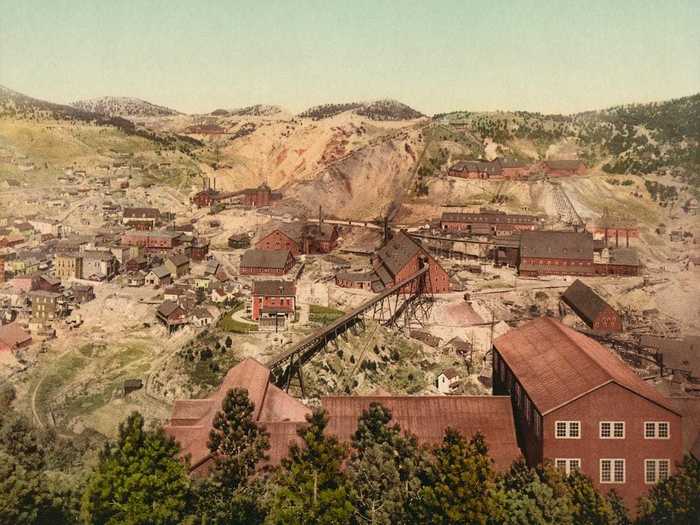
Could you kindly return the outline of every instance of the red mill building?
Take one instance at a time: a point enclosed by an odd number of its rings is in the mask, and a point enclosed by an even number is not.
[[[392,410],[392,423],[398,423],[402,429],[415,434],[419,444],[439,444],[447,427],[455,428],[469,438],[478,431],[484,435],[496,468],[500,471],[507,470],[520,455],[516,439],[510,400],[504,396],[352,396],[321,397],[321,404],[326,410],[330,421],[326,431],[344,441],[349,441],[357,426],[357,419],[372,402],[377,402]],[[291,443],[300,443],[296,430],[306,424],[305,417],[310,413],[310,409],[271,383],[269,369],[249,358],[229,370],[220,387],[209,399],[175,401],[171,420],[164,430],[181,444],[181,457],[190,456],[192,475],[207,475],[213,464],[207,445],[213,419],[229,389],[244,388],[254,405],[253,419],[270,433],[269,463],[275,465],[286,455]]]
[[[435,258],[429,254],[419,241],[409,236],[404,230],[397,233],[380,248],[373,257],[373,268],[382,284],[381,288],[393,286],[414,274],[421,268],[421,258],[429,267],[428,278],[431,293],[445,293],[450,291],[449,275]]]
[[[531,231],[521,233],[521,243],[519,269],[520,275],[530,276],[547,275],[595,275],[593,236],[588,232]]]
[[[681,416],[668,399],[643,380],[609,350],[598,343],[553,319],[542,317],[509,332],[495,340],[493,348],[493,394],[511,396],[520,446],[529,465],[534,466],[546,459],[552,460],[557,467],[567,472],[577,468],[591,478],[596,488],[604,492],[613,489],[623,497],[629,508],[635,508],[638,497],[644,494],[657,482],[673,474],[683,455]]]
[[[479,213],[447,212],[442,214],[440,222],[440,228],[445,231],[463,231],[467,233],[482,232],[487,229],[490,234],[507,234],[517,231],[533,231],[539,229],[540,222],[537,217],[530,215],[509,214],[499,211],[482,209]]]

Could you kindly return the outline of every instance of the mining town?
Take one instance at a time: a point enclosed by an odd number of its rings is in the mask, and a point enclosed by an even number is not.
[[[570,524],[692,523],[658,518],[664,495],[688,486],[700,459],[700,141],[697,119],[700,95],[561,115],[520,111],[456,111],[429,115],[395,100],[322,104],[299,112],[268,104],[185,112],[131,97],[107,97],[56,104],[0,86],[0,523],[184,524],[267,523],[405,524],[409,523]],[[49,488],[34,502],[42,519],[6,514],[27,494]],[[492,497],[489,520],[468,513],[475,493]],[[593,507],[630,518],[584,521],[577,512]],[[514,518],[522,508],[536,509],[548,518]],[[169,505],[180,486],[186,502]],[[326,504],[339,514],[321,519]],[[58,512],[50,501],[72,501]],[[598,503],[577,501],[585,492]],[[508,500],[516,492],[530,503]]]

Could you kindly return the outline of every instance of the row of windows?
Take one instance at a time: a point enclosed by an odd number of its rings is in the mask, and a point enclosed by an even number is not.
[[[606,484],[622,484],[626,483],[626,460],[622,458],[606,458],[599,460],[599,482]],[[644,459],[644,478],[646,484],[654,484],[667,479],[670,475],[670,459]],[[581,469],[581,458],[555,458],[555,467],[567,475],[577,470]]]
[[[580,421],[555,421],[555,437],[559,439],[577,439],[581,438],[581,425]],[[599,435],[600,439],[625,439],[625,422],[621,421],[603,421],[599,423]],[[644,423],[644,439],[670,439],[670,424],[666,421],[648,421]]]

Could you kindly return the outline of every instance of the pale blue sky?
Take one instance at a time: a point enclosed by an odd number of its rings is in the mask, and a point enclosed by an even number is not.
[[[623,103],[666,99],[700,92],[700,0],[634,1],[623,0],[535,1],[413,1],[351,0],[301,1],[61,0],[0,0],[0,84],[36,97],[62,102],[105,95],[134,96],[192,113],[259,103],[279,104],[295,112],[313,104],[392,97],[427,113],[464,109],[480,110],[511,109],[566,113]]]

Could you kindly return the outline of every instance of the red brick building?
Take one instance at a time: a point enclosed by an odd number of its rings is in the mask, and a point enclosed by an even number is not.
[[[282,275],[287,273],[295,264],[295,259],[291,252],[287,249],[275,250],[267,250],[251,249],[242,254],[240,264],[240,275]]]
[[[210,244],[207,239],[203,239],[195,238],[192,242],[190,250],[191,254],[191,259],[194,261],[203,261],[206,257],[209,251]]]
[[[337,240],[340,235],[336,226],[323,223],[317,224],[298,221],[291,223],[283,223],[273,229],[259,239],[255,245],[258,250],[277,250],[288,249],[295,257],[303,254],[329,253],[337,247]]]
[[[524,162],[513,159],[503,158],[499,158],[494,161],[501,167],[502,177],[509,180],[522,178],[529,175],[530,166]]]
[[[591,478],[596,488],[605,493],[612,489],[622,496],[629,508],[635,508],[638,497],[643,495],[657,482],[675,473],[677,462],[681,461],[683,452],[681,416],[666,398],[636,374],[613,353],[598,343],[553,319],[542,317],[512,330],[493,342],[493,394],[511,396],[520,446],[529,465],[533,466],[550,459],[557,467],[567,472],[577,468]]]
[[[542,163],[542,170],[547,176],[554,177],[581,175],[586,175],[587,169],[583,161],[579,160],[547,160]]]
[[[446,212],[443,213],[440,220],[440,229],[444,231],[455,232],[475,233],[478,228],[478,233],[482,233],[485,227],[491,234],[496,235],[501,234],[506,235],[516,231],[532,231],[540,229],[540,220],[536,217],[531,215],[509,214],[493,210],[483,210],[478,213]]]
[[[252,319],[257,321],[263,318],[277,318],[275,317],[293,318],[295,313],[296,301],[296,288],[293,282],[282,280],[265,280],[253,282],[252,299]]]
[[[585,323],[594,330],[606,332],[621,332],[623,328],[621,319],[618,313],[602,298],[594,291],[581,281],[577,279],[574,283],[572,283],[562,295],[562,302],[569,306],[579,317]]]
[[[419,241],[409,236],[404,230],[397,233],[376,252],[373,258],[373,268],[378,278],[372,289],[376,291],[395,285],[414,274],[425,264],[429,267],[428,276],[428,285],[432,293],[447,293],[450,289],[449,275],[436,259],[425,249]]]
[[[506,397],[472,396],[334,396],[320,398],[329,418],[327,433],[349,442],[357,426],[357,418],[373,403],[380,403],[392,411],[392,423],[398,423],[401,428],[414,434],[421,446],[440,443],[448,426],[470,437],[477,432],[483,433],[497,470],[506,470],[520,455],[517,443],[510,400]],[[270,434],[269,464],[276,465],[286,456],[292,443],[301,444],[297,430],[306,424],[306,416],[312,413],[310,409],[271,383],[271,371],[253,359],[248,358],[229,370],[220,387],[212,396],[206,399],[179,400],[175,402],[170,422],[165,428],[165,432],[181,444],[181,457],[190,456],[190,473],[195,476],[204,476],[211,470],[213,463],[207,444],[213,421],[227,392],[234,388],[245,388],[254,407],[252,418]]]
[[[121,245],[128,247],[142,247],[146,253],[167,255],[169,251],[181,244],[182,233],[178,232],[164,231],[132,231],[123,234],[121,240]]]
[[[595,275],[596,271],[594,264],[594,245],[592,235],[588,232],[532,231],[524,231],[521,235],[520,259],[518,267],[520,275],[528,276],[551,275],[579,275],[584,276]]]
[[[494,179],[503,179],[503,172],[500,164],[494,162],[478,161],[459,161],[448,169],[448,176],[463,178],[487,180]]]

